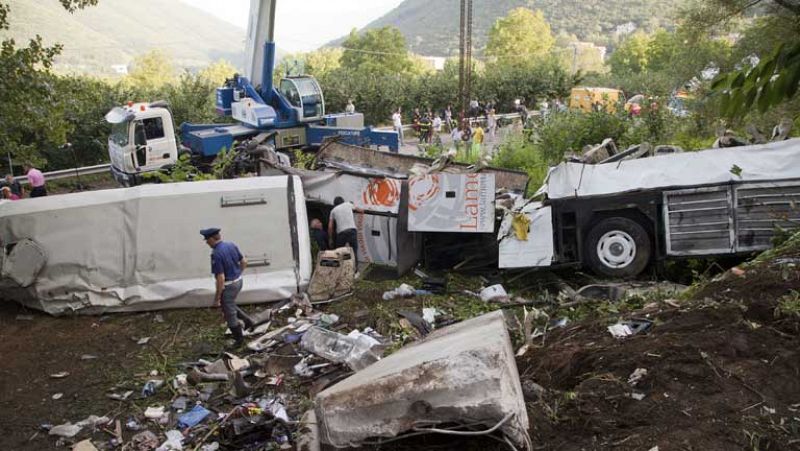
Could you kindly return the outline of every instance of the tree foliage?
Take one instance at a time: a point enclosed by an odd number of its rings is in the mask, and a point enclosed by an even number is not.
[[[507,16],[497,20],[489,31],[485,55],[495,58],[502,64],[522,64],[533,58],[545,55],[549,52],[555,42],[550,27],[541,11],[535,11],[525,8],[515,8]]]
[[[49,71],[55,58],[63,48],[59,45],[48,47],[44,45],[41,37],[37,35],[30,40],[27,47],[18,48],[14,39],[4,39],[0,45],[0,147],[17,160],[42,161],[41,154],[37,152],[39,143],[43,142],[53,144],[63,143],[69,127],[64,117],[66,109],[65,100],[55,86],[54,79]],[[96,4],[96,0],[61,0],[62,5],[71,12],[88,5]],[[10,9],[6,3],[0,2],[0,30],[8,29]]]
[[[161,50],[155,49],[135,57],[132,64],[132,68],[124,80],[134,87],[161,87],[174,81],[176,76],[176,70],[169,56]]]
[[[760,113],[764,113],[769,109],[795,96],[800,86],[800,41],[789,45],[781,45],[770,55],[761,59],[759,63],[752,67],[732,71],[719,76],[712,85],[712,89],[716,90],[720,97],[720,110],[723,115],[734,117],[744,115],[755,105]]]
[[[344,52],[341,58],[341,65],[350,69],[363,71],[378,74],[397,74],[410,72],[413,66],[407,51],[405,38],[397,27],[384,27],[382,28],[369,30],[360,34],[354,29],[343,44],[342,48]]]

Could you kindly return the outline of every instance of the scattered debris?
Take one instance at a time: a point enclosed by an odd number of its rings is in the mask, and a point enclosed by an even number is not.
[[[636,386],[643,377],[647,375],[648,370],[644,368],[636,368],[634,372],[629,376],[628,380],[628,384],[632,386]]]
[[[176,430],[171,430],[166,432],[166,441],[161,444],[155,451],[179,451],[183,450],[183,436],[181,432]]]
[[[485,302],[506,302],[509,300],[508,295],[506,291],[503,286],[499,284],[495,284],[485,288],[480,291],[480,298]]]
[[[98,450],[94,445],[91,440],[87,439],[80,442],[76,443],[72,449],[72,451],[98,451]]]
[[[140,338],[137,342],[138,345],[145,345],[150,341],[151,337],[142,337],[144,338]]]
[[[61,372],[50,374],[50,377],[54,379],[57,379],[66,378],[70,373],[66,371],[61,371]]]
[[[63,393],[56,393],[52,395],[52,399],[54,400],[58,400],[62,398],[63,397]]]
[[[34,316],[32,315],[26,315],[20,314],[15,317],[15,319],[18,321],[32,321],[34,320]]]
[[[382,299],[386,301],[391,300],[397,298],[406,298],[411,297],[415,295],[416,291],[413,287],[407,284],[403,283],[398,287],[392,290],[387,291],[382,294]]]
[[[608,331],[616,338],[623,338],[649,330],[652,325],[652,321],[646,320],[631,320],[627,321],[622,321],[608,327]]]
[[[355,371],[361,370],[374,363],[380,359],[380,354],[373,351],[375,340],[363,334],[359,334],[356,338],[339,334],[316,326],[310,328],[303,336],[301,343],[302,348],[319,356],[336,363],[345,363]]]
[[[65,424],[54,426],[49,430],[49,435],[54,435],[62,437],[70,438],[75,436],[81,431],[82,427],[76,424],[66,423]]]
[[[155,449],[159,446],[158,438],[153,432],[149,431],[143,431],[134,435],[131,439],[131,443],[135,451],[147,451]]]
[[[182,429],[187,428],[193,427],[201,422],[205,419],[212,414],[211,412],[200,405],[196,405],[193,409],[180,416],[178,420],[178,427]]]

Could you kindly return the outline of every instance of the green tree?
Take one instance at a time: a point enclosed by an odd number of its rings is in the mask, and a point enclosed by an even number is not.
[[[237,71],[235,67],[229,62],[225,60],[219,60],[198,71],[198,78],[215,86],[221,86],[225,81],[227,79],[231,78]]]
[[[142,88],[158,88],[174,81],[176,77],[176,70],[170,58],[161,50],[155,49],[135,57],[132,64],[133,68],[125,78],[126,83],[132,86]]]
[[[411,71],[413,66],[406,47],[406,42],[404,37],[397,27],[386,27],[368,30],[360,35],[354,29],[343,44],[342,48],[344,52],[341,58],[341,64],[344,68],[369,72],[375,74],[405,73]]]
[[[500,64],[517,64],[526,62],[535,57],[546,55],[550,50],[555,42],[550,27],[541,11],[535,11],[525,8],[517,8],[510,11],[508,15],[496,21],[489,31],[485,54],[490,57],[496,58]]]
[[[48,47],[44,45],[41,37],[37,35],[30,40],[27,47],[18,48],[14,39],[4,39],[0,45],[0,147],[4,153],[11,155],[18,164],[22,160],[31,160],[38,164],[45,163],[40,150],[46,147],[55,147],[65,142],[68,126],[64,116],[66,109],[62,95],[54,85],[50,69],[54,59],[63,48],[59,45]],[[97,4],[97,0],[61,0],[62,6],[71,12],[86,6]],[[0,30],[8,29],[11,10],[6,2],[0,2]]]
[[[624,41],[621,44],[611,55],[608,63],[613,74],[618,75],[626,75],[640,73],[646,71],[648,64],[648,51],[650,46],[651,40],[650,36],[642,32],[636,32]]]
[[[724,116],[737,117],[752,115],[753,110],[763,113],[795,97],[800,87],[800,4],[795,0],[766,0],[746,2],[742,0],[707,0],[687,14],[689,20],[695,27],[714,26],[754,14],[760,15],[743,34],[733,51],[733,59],[741,67],[727,72],[723,71],[711,85],[719,100],[719,110]],[[797,104],[785,114],[798,116]]]

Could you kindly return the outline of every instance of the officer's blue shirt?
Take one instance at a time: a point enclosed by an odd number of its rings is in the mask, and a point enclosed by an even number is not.
[[[214,246],[211,256],[211,270],[214,275],[224,273],[225,281],[233,281],[241,276],[241,270],[239,262],[243,259],[242,255],[236,245],[229,242],[221,241]]]

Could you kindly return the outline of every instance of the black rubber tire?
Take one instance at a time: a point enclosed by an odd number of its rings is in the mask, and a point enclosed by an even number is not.
[[[647,231],[639,222],[627,217],[610,217],[601,220],[592,227],[585,240],[584,255],[584,262],[595,274],[617,278],[631,278],[636,276],[646,269],[651,257],[651,240]],[[633,262],[623,267],[612,267],[603,262],[598,255],[597,246],[601,238],[607,233],[614,231],[626,232],[633,240],[636,247]]]

